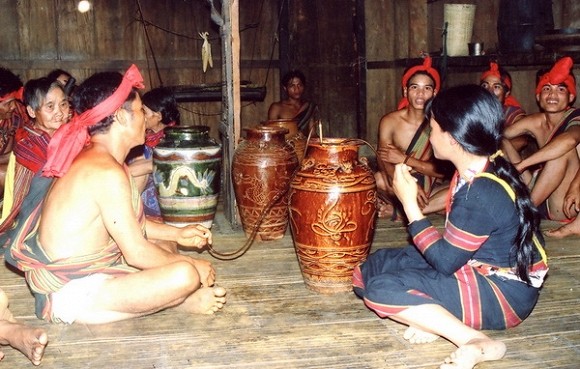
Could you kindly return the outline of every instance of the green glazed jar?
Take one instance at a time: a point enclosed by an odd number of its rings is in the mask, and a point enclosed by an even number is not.
[[[165,136],[153,150],[153,168],[154,182],[158,191],[160,207],[163,219],[166,223],[178,226],[184,226],[188,224],[201,224],[207,228],[211,228],[216,213],[220,187],[222,152],[221,145],[209,136],[210,127],[204,126],[181,126],[165,128]]]

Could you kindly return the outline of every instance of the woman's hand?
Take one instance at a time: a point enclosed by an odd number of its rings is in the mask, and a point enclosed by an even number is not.
[[[187,247],[192,247],[196,248],[201,249],[207,245],[212,245],[212,235],[211,231],[203,226],[198,224],[190,225],[182,228],[179,228],[177,238],[176,240],[178,244]]]
[[[409,223],[424,218],[417,200],[418,192],[417,179],[410,174],[411,167],[405,164],[397,164],[395,167],[393,182],[393,188],[396,195],[403,206],[408,219]]]

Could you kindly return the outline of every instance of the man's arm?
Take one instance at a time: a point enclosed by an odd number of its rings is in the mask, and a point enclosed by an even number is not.
[[[534,138],[533,129],[532,129],[536,118],[536,114],[532,114],[534,115],[527,116],[508,126],[504,129],[503,133],[503,137],[508,139],[512,139],[519,136],[526,134],[530,135]]]
[[[121,167],[99,170],[98,176],[100,180],[99,185],[94,187],[95,200],[99,209],[101,219],[108,233],[117,244],[128,264],[140,269],[147,269],[166,265],[178,261],[186,261],[191,263],[195,266],[194,260],[189,257],[168,251],[150,242],[143,236],[140,224],[137,221],[132,205],[132,194],[128,177]]]
[[[444,175],[438,172],[435,164],[431,160],[427,161],[418,159],[411,157],[409,157],[406,162],[406,164],[416,171],[424,175],[436,178],[443,178]]]
[[[268,111],[268,119],[271,120],[278,119],[280,115],[281,107],[281,103],[279,102],[275,102],[271,104]]]
[[[555,159],[564,155],[568,152],[576,147],[580,142],[580,124],[569,128],[563,133],[555,137],[545,146],[533,154],[516,165],[516,168],[521,171],[533,165]]]
[[[385,150],[386,150],[393,145],[393,122],[392,113],[382,116],[379,123],[378,136],[378,145],[377,150],[378,154],[377,161],[380,170],[386,178],[389,186],[391,187],[394,173],[394,165],[388,161],[388,160],[385,156]]]

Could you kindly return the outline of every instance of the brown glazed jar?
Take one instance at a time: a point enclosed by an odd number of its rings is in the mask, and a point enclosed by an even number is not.
[[[285,136],[286,141],[293,147],[297,155],[299,162],[303,159],[306,146],[307,137],[298,129],[298,121],[294,119],[275,119],[262,122],[262,125],[270,127],[275,127],[284,128],[288,130],[288,132]]]
[[[325,138],[322,143],[317,139],[313,139],[309,142],[306,154],[297,173],[290,184],[289,205],[289,220],[295,248],[303,277],[306,285],[309,289],[322,293],[334,293],[352,291],[352,273],[355,266],[367,258],[373,238],[376,213],[376,185],[372,170],[358,161],[359,141],[339,138]]]
[[[241,222],[247,237],[251,236],[257,226],[257,235],[263,241],[279,239],[283,237],[287,228],[288,220],[288,199],[287,194],[289,183],[298,165],[298,159],[294,150],[285,140],[284,135],[288,133],[287,129],[272,127],[257,126],[253,128],[245,128],[245,139],[241,141],[234,153],[232,163],[232,180]]]

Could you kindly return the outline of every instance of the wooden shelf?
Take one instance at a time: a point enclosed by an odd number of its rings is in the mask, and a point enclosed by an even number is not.
[[[564,56],[570,56],[574,60],[575,64],[580,64],[580,52],[574,51],[572,52],[537,52],[531,53],[503,54],[493,54],[478,56],[453,56],[455,57],[432,56],[433,60],[433,65],[439,68],[446,63],[447,68],[451,68],[455,71],[467,71],[480,70],[488,65],[491,60],[495,60],[503,67],[508,67],[520,69],[548,67],[552,65],[555,61]],[[408,58],[389,61],[375,61],[367,62],[367,69],[381,69],[404,68],[420,64],[422,60],[421,58]]]

